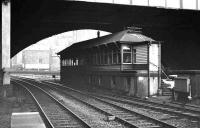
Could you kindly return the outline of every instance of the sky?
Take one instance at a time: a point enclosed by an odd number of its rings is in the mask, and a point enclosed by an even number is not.
[[[79,42],[81,41],[90,39],[98,37],[97,36],[97,30],[85,29],[83,30],[78,30],[66,32],[60,34],[54,35],[48,38],[46,38],[26,48],[25,50],[47,50],[51,49],[55,51],[56,52],[58,52],[63,49],[69,46],[74,43]],[[109,32],[100,31],[100,36],[103,36],[109,34]]]

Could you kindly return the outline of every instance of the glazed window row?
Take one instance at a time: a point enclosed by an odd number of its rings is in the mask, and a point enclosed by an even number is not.
[[[135,47],[130,45],[120,45],[122,46],[118,49],[110,49],[98,51],[97,50],[86,54],[85,53],[81,54],[80,53],[71,57],[66,57],[66,59],[63,58],[61,64],[62,62],[62,66],[70,66],[89,65],[108,65],[121,64],[121,62],[124,64],[133,64],[140,63],[144,64],[147,63],[147,50],[146,46],[139,46]]]

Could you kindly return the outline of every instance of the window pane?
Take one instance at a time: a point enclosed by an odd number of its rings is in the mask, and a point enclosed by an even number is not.
[[[114,3],[121,4],[130,4],[130,0],[114,0]]]
[[[186,9],[195,9],[196,7],[196,0],[183,0],[183,8]]]
[[[123,45],[125,46],[122,46],[123,52],[131,52],[131,47],[127,45]]]
[[[118,64],[122,63],[121,62],[121,53],[120,52],[116,53],[118,54],[117,58],[118,56]]]
[[[113,64],[117,64],[117,53],[115,51],[113,54]]]
[[[200,0],[198,0],[198,10],[200,10]]]
[[[107,55],[108,54],[104,53],[104,64],[107,64],[108,60],[107,62],[108,58]]]
[[[96,63],[96,55],[94,55],[96,54],[92,55],[92,64],[95,65]]]
[[[64,66],[64,60],[62,60],[62,66]]]
[[[101,53],[98,54],[99,64],[101,64]]]
[[[79,65],[79,61],[76,57],[76,65]]]
[[[113,0],[93,0],[94,2],[105,3],[113,3]]]
[[[112,64],[112,53],[109,53],[108,56],[108,64]]]
[[[133,57],[133,63],[136,63],[136,49],[133,49],[133,54],[132,59]]]
[[[147,6],[148,4],[148,0],[132,0],[132,4],[135,5],[142,5]]]
[[[104,60],[103,57],[104,59],[104,54],[102,52],[101,54],[101,64],[104,64]]]
[[[99,53],[97,53],[96,56],[96,64],[98,65],[100,61],[98,60],[100,60],[99,57]]]
[[[131,63],[131,53],[123,53],[123,63]]]
[[[176,8],[180,8],[180,0],[167,0],[167,7]]]
[[[150,7],[151,6],[163,6],[164,8],[165,4],[165,0],[149,0]]]

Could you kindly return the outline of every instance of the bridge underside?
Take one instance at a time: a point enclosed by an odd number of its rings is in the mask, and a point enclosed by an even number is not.
[[[11,12],[12,17],[11,26],[11,55],[13,56],[26,47],[40,40],[56,34],[68,31],[82,29],[94,29],[107,31],[112,33],[123,30],[125,27],[130,26],[141,27],[144,34],[156,40],[163,41],[162,48],[162,61],[165,66],[174,69],[200,69],[200,56],[199,52],[200,44],[200,11],[184,10],[166,9],[151,7],[134,6],[113,4],[95,3],[61,0],[41,0],[40,2],[32,0],[13,0]]]

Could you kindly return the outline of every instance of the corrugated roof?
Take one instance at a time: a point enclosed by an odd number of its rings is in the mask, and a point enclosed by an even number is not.
[[[57,54],[61,54],[64,53],[69,50],[76,50],[84,48],[88,48],[101,45],[115,42],[126,42],[137,43],[150,41],[154,41],[154,40],[150,38],[139,33],[133,32],[133,31],[128,29],[128,30],[121,31],[117,33],[108,35],[98,38],[96,38],[80,42],[74,44],[60,52]]]

